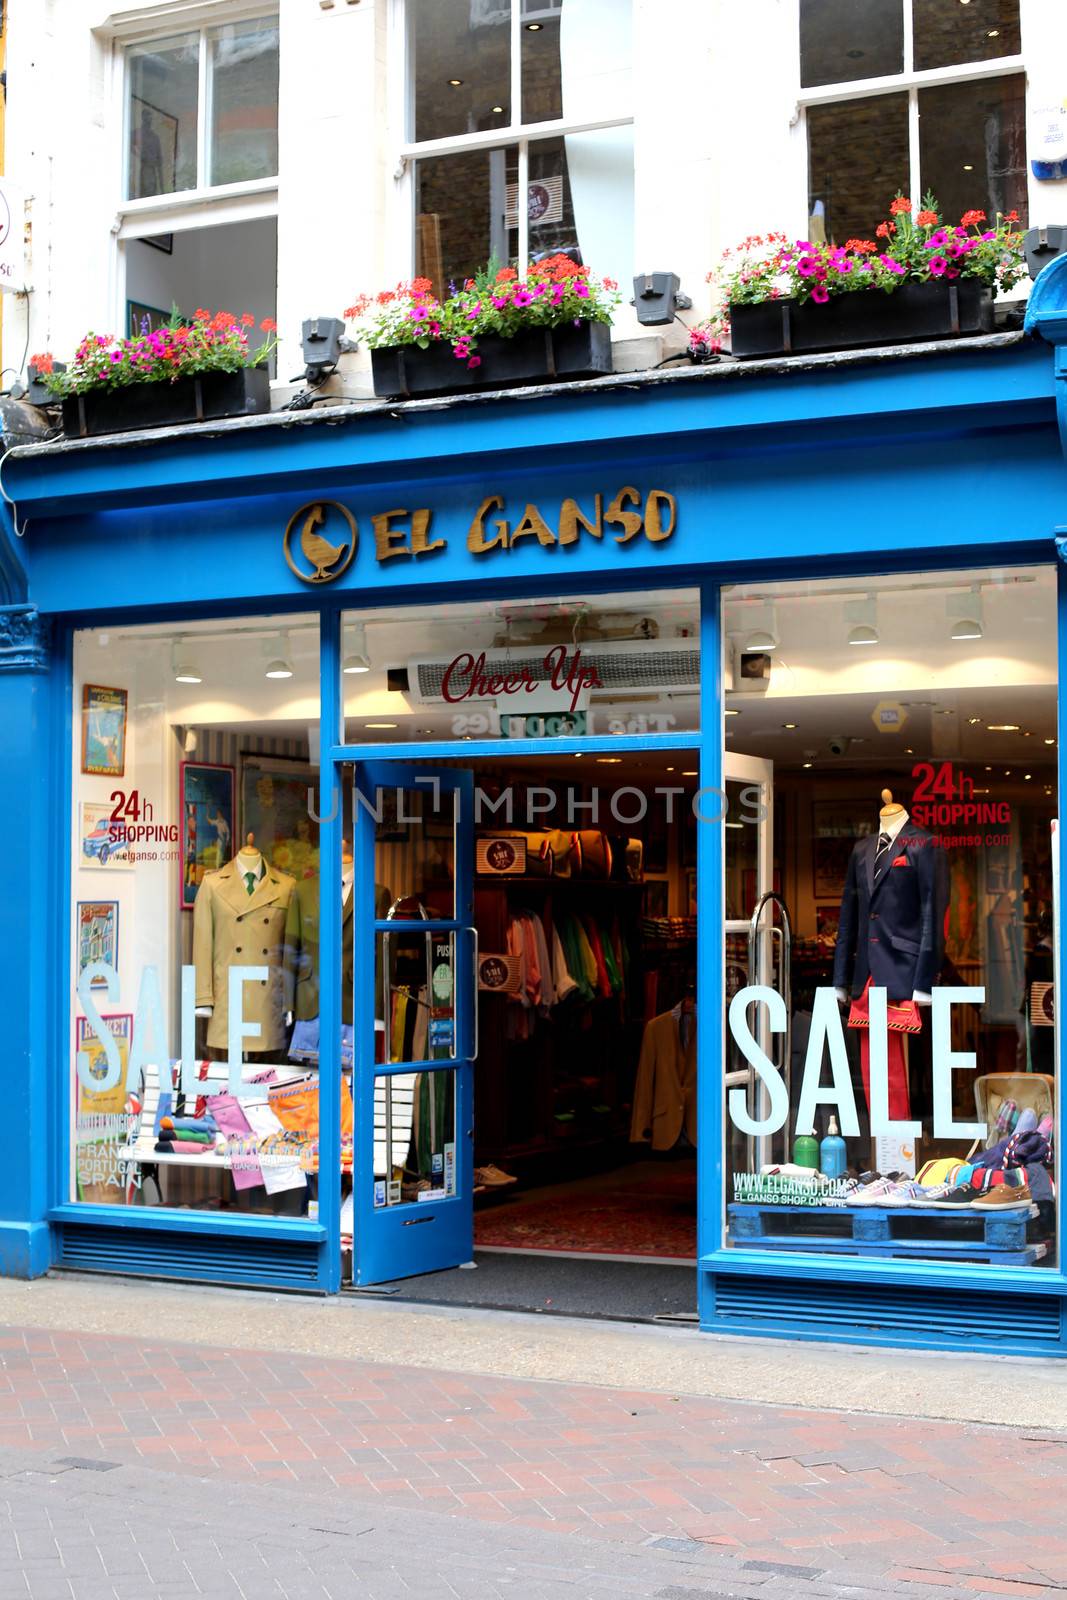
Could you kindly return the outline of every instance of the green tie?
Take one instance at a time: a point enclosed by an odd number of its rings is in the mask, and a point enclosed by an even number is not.
[[[247,892],[250,897],[253,894],[256,881],[256,875],[253,871],[249,871],[244,874]]]

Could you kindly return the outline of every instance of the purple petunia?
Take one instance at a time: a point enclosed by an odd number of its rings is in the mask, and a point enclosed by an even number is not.
[[[797,261],[796,268],[797,273],[801,276],[808,277],[815,274],[817,264],[814,257],[810,255],[804,255]]]
[[[929,251],[934,251],[939,250],[944,247],[947,238],[946,229],[942,228],[937,230],[929,237],[925,243],[925,247]]]
[[[523,308],[531,304],[533,297],[524,289],[519,288],[514,294],[512,303],[517,308]]]
[[[944,275],[949,264],[944,255],[937,255],[930,258],[928,265],[928,269],[931,277],[939,277]]]
[[[816,303],[822,304],[827,302],[829,298],[829,292],[823,284],[819,284],[812,290],[811,299]]]

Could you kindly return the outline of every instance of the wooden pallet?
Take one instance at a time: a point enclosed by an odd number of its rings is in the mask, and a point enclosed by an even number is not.
[[[935,1205],[899,1207],[799,1206],[736,1202],[728,1206],[730,1244],[752,1249],[841,1253],[875,1257],[915,1257],[981,1261],[999,1265],[1033,1264],[1046,1254],[1047,1243],[1027,1243],[1027,1222],[1039,1214],[1036,1205],[1012,1211],[947,1211]]]

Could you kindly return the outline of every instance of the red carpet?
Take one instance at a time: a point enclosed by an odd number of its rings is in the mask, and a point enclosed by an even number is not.
[[[694,1259],[696,1254],[696,1183],[693,1163],[659,1169],[643,1162],[641,1167],[589,1182],[589,1186],[570,1186],[564,1195],[549,1190],[526,1199],[519,1193],[475,1214],[475,1245],[513,1248]]]

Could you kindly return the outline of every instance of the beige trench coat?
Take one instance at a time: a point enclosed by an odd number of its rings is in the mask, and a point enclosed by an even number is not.
[[[251,1055],[284,1049],[288,1040],[284,1013],[292,1006],[291,979],[286,970],[285,950],[287,917],[297,882],[291,877],[269,866],[251,896],[234,861],[203,876],[194,905],[193,958],[196,974],[196,1006],[213,1008],[206,1035],[209,1048],[225,1050],[228,1046],[229,1006],[229,971],[232,966],[266,966],[269,970],[268,978],[243,983],[242,1014],[246,1022],[260,1024],[260,1036],[245,1039],[243,1053]]]
[[[686,1049],[682,1049],[679,1023],[670,1011],[651,1019],[645,1028],[634,1091],[630,1138],[632,1142],[642,1142],[650,1138],[653,1150],[672,1149],[684,1129],[691,1143],[696,1144],[696,1094],[697,1080],[695,1019]]]

